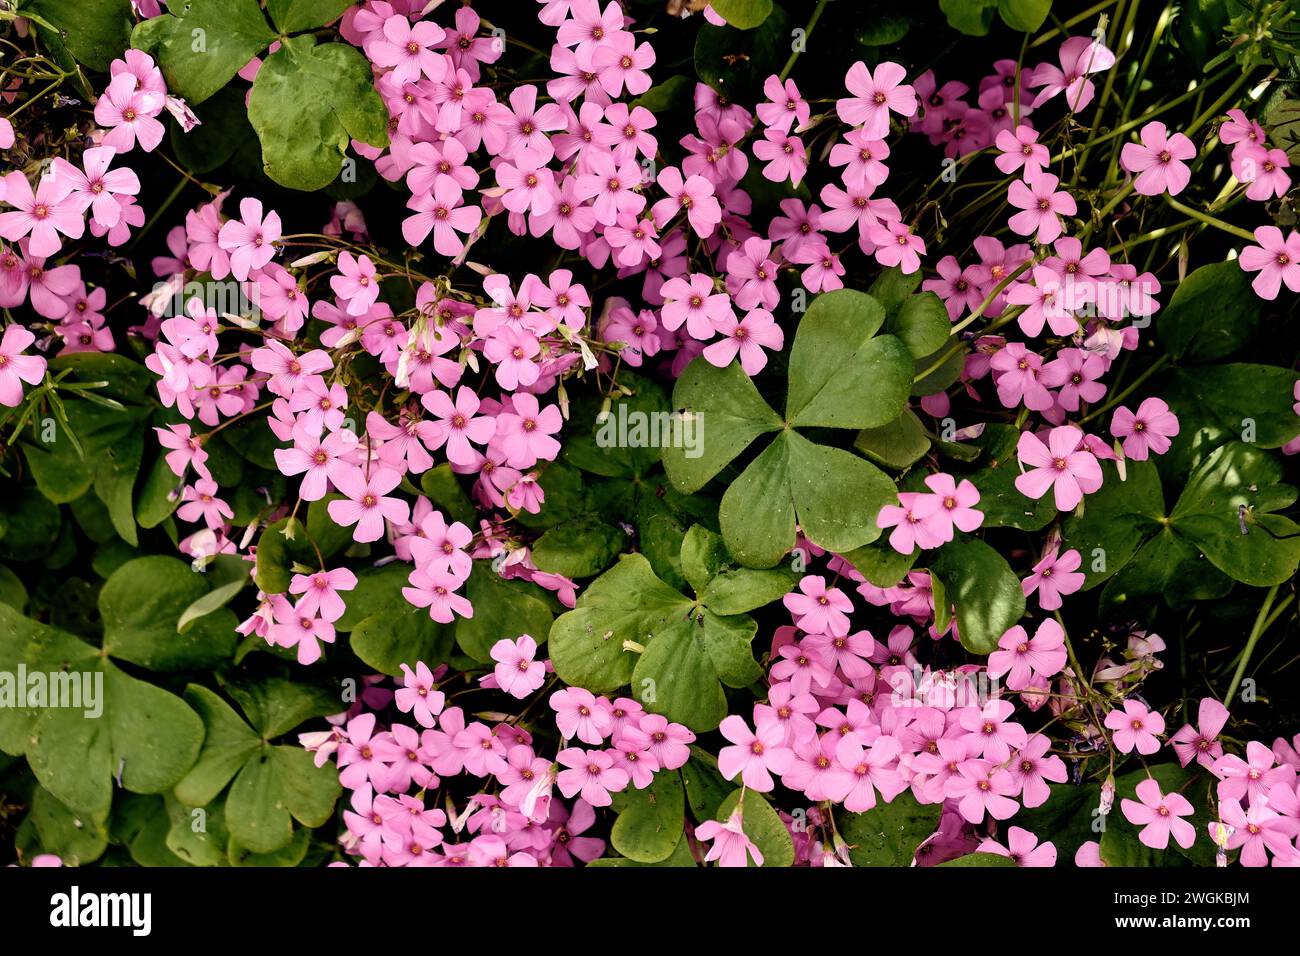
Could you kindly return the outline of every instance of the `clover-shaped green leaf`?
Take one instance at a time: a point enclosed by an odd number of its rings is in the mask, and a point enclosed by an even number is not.
[[[1103,598],[1106,604],[1119,604],[1145,595],[1165,593],[1174,603],[1226,594],[1228,578],[1254,586],[1272,586],[1293,576],[1300,558],[1300,530],[1289,518],[1274,513],[1296,501],[1296,489],[1280,482],[1282,467],[1275,457],[1253,446],[1233,441],[1216,449],[1194,469],[1176,505],[1167,514],[1159,477],[1153,462],[1128,462],[1126,480],[1121,481],[1112,464],[1106,463],[1104,487],[1088,498],[1083,516],[1072,516],[1064,526],[1064,542],[1082,553],[1086,590],[1110,580]]]
[[[727,711],[722,686],[745,687],[762,675],[750,649],[757,625],[746,612],[787,594],[797,581],[797,574],[786,569],[756,570],[738,566],[717,534],[695,525],[684,537],[681,558],[683,572],[697,592],[694,601],[660,579],[642,554],[628,554],[581,592],[575,608],[557,618],[550,632],[549,651],[558,675],[566,682],[603,694],[629,684],[648,710],[661,713],[698,731],[715,728]]]
[[[852,290],[839,290],[816,297],[800,325],[790,353],[789,384],[784,419],[765,402],[751,380],[736,364],[720,369],[699,358],[686,369],[674,390],[673,403],[683,418],[695,421],[703,436],[697,448],[665,447],[664,467],[677,490],[695,492],[719,473],[763,434],[779,433],[729,487],[723,498],[718,518],[728,547],[739,562],[750,567],[772,567],[794,544],[797,525],[814,543],[836,552],[850,551],[874,540],[881,532],[874,522],[880,508],[894,498],[896,487],[880,469],[847,450],[815,443],[796,430],[804,428],[870,429],[895,421],[904,410],[912,382],[913,356],[901,338],[880,332],[887,310],[870,295]]]
[[[271,681],[261,684],[229,688],[252,723],[252,727],[217,694],[199,685],[190,685],[185,692],[186,701],[201,715],[207,734],[196,764],[175,786],[175,796],[187,807],[206,807],[230,784],[225,803],[225,822],[232,840],[254,853],[271,853],[287,846],[294,838],[293,819],[308,827],[322,826],[331,815],[341,788],[331,767],[316,767],[311,755],[296,744],[273,745],[269,742],[311,717],[324,715],[338,706],[338,700],[319,690],[285,681]]]

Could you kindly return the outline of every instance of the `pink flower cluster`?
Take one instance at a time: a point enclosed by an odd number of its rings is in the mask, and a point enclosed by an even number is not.
[[[28,304],[40,317],[55,321],[52,334],[37,346],[45,351],[59,341],[63,352],[112,351],[115,346],[103,312],[108,297],[102,288],[87,289],[78,264],[46,265],[62,249],[65,240],[80,240],[86,232],[119,247],[145,222],[144,212],[135,202],[141,186],[134,170],[112,164],[139,145],[145,152],[155,148],[164,128],[156,117],[170,101],[161,72],[149,55],[134,49],[110,64],[110,84],[95,106],[95,120],[103,129],[94,131],[98,144],[83,151],[79,166],[56,156],[33,186],[23,171],[13,170],[0,179],[0,203],[12,208],[0,214],[0,236],[13,245],[0,244],[0,308],[16,308]],[[0,149],[13,145],[12,127],[6,122],[0,132]]]
[[[575,687],[554,691],[548,699],[562,743],[552,759],[540,755],[532,734],[514,720],[490,724],[468,719],[460,707],[449,707],[441,685],[452,676],[444,665],[432,670],[419,662],[412,668],[404,664],[402,686],[393,693],[372,679],[354,708],[331,719],[332,730],[303,734],[301,741],[321,766],[334,756],[342,785],[352,792],[341,844],[365,866],[566,866],[600,857],[606,841],[582,834],[596,823],[595,809],[610,805],[612,793],[649,787],[657,771],[678,769],[686,763],[695,734],[624,697],[611,701]],[[491,651],[498,664],[487,685],[525,699],[541,688],[550,663],[534,659],[538,647],[529,635],[498,641]],[[445,786],[458,777],[479,789],[458,810],[448,801],[447,810],[425,807],[425,794]],[[381,730],[375,714],[391,705],[416,724],[394,721]]]

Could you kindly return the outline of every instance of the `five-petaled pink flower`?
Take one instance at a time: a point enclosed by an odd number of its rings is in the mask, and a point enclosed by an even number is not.
[[[1133,187],[1140,195],[1153,196],[1165,193],[1176,195],[1186,187],[1190,179],[1190,170],[1185,161],[1195,156],[1196,150],[1190,139],[1182,133],[1168,134],[1165,123],[1154,121],[1143,126],[1140,132],[1141,143],[1128,143],[1123,146],[1120,165],[1127,171],[1136,174]]]
[[[1123,406],[1117,408],[1112,420],[1111,431],[1114,436],[1123,440],[1124,457],[1138,461],[1147,460],[1150,454],[1162,455],[1169,450],[1172,438],[1178,435],[1180,428],[1177,416],[1171,412],[1167,403],[1156,397],[1149,397],[1142,402],[1136,413]]]
[[[1145,846],[1162,850],[1167,848],[1171,832],[1177,844],[1185,849],[1191,846],[1195,839],[1195,828],[1187,821],[1180,818],[1193,814],[1192,804],[1179,793],[1162,794],[1159,784],[1154,778],[1148,777],[1136,785],[1136,794],[1140,802],[1125,798],[1121,802],[1121,809],[1125,818],[1135,826],[1140,826],[1139,839]]]
[[[1085,495],[1096,491],[1102,486],[1103,478],[1100,466],[1095,456],[1084,447],[1082,430],[1074,426],[1062,426],[1050,429],[1047,444],[1030,432],[1021,433],[1017,446],[1017,453],[1020,463],[1032,469],[1017,476],[1014,485],[1021,493],[1035,500],[1043,497],[1051,487],[1054,491],[1054,499],[1057,509],[1063,512],[1073,511]]]
[[[1162,715],[1149,709],[1139,701],[1130,699],[1125,701],[1122,709],[1114,709],[1107,714],[1104,722],[1105,726],[1113,731],[1112,739],[1117,750],[1124,754],[1136,750],[1139,754],[1148,755],[1158,752],[1160,745],[1157,735],[1164,733],[1165,725]]]

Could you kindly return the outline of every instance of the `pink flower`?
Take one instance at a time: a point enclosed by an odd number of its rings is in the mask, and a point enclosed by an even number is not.
[[[409,520],[409,506],[406,501],[387,495],[401,482],[402,474],[394,469],[372,464],[368,472],[358,465],[341,471],[335,480],[338,490],[346,496],[346,500],[336,500],[329,503],[328,512],[331,518],[341,526],[355,525],[354,540],[361,542],[377,541],[383,534],[385,518],[398,525]]]
[[[726,822],[706,821],[695,828],[695,836],[701,841],[714,841],[705,857],[705,862],[717,861],[721,867],[744,867],[748,865],[747,858],[752,858],[755,866],[761,867],[764,862],[763,854],[744,832],[742,824],[742,808],[739,802]]]
[[[1180,818],[1193,814],[1193,807],[1187,799],[1178,793],[1162,794],[1158,782],[1152,778],[1147,778],[1136,785],[1136,795],[1141,802],[1125,798],[1121,802],[1121,809],[1125,818],[1135,826],[1142,826],[1138,839],[1148,847],[1162,850],[1167,847],[1171,833],[1178,845],[1184,848],[1190,847],[1195,839],[1195,830],[1192,824]]]
[[[196,522],[202,518],[210,529],[220,529],[228,519],[233,518],[233,511],[228,504],[217,496],[218,484],[209,478],[202,478],[193,485],[188,485],[183,489],[181,506],[177,509],[177,516],[182,520],[188,522]]]
[[[775,784],[771,773],[781,774],[793,764],[794,754],[784,743],[784,728],[774,723],[759,728],[757,733],[751,732],[744,719],[737,715],[730,715],[721,722],[718,729],[732,745],[721,749],[718,756],[718,768],[724,778],[730,780],[740,775],[744,785],[750,789],[762,792],[771,791]]]
[[[334,643],[336,636],[333,624],[303,612],[300,608],[282,598],[276,603],[275,620],[267,635],[269,643],[286,648],[296,647],[298,662],[305,665],[313,663],[321,657],[320,643]]]
[[[83,204],[83,208],[89,208],[95,221],[107,228],[115,227],[121,217],[122,207],[116,197],[120,195],[137,195],[141,187],[137,174],[131,169],[108,170],[116,151],[110,147],[95,147],[84,151],[82,158],[84,172],[59,157],[52,164],[53,173],[71,184],[71,194]]]
[[[354,573],[346,568],[338,568],[331,571],[322,571],[311,574],[294,574],[289,589],[290,593],[304,595],[299,602],[299,609],[310,615],[318,614],[327,621],[335,622],[345,613],[346,605],[337,592],[354,590],[358,582]]]
[[[1049,430],[1047,445],[1030,432],[1022,433],[1017,444],[1018,461],[1032,469],[1017,476],[1014,483],[1017,489],[1031,499],[1041,499],[1050,488],[1054,488],[1054,500],[1059,511],[1066,512],[1073,510],[1086,494],[1094,492],[1100,488],[1103,480],[1102,472],[1095,456],[1082,448],[1083,432],[1075,426],[1061,426]]]
[[[658,227],[663,228],[680,212],[684,212],[692,229],[703,239],[711,236],[722,217],[721,207],[714,193],[714,185],[701,175],[694,175],[683,178],[682,172],[677,167],[667,166],[659,173],[657,181],[667,198],[657,201],[651,210]]]
[[[1053,548],[1033,567],[1031,575],[1022,582],[1022,589],[1026,597],[1038,591],[1040,608],[1046,611],[1054,611],[1062,606],[1061,596],[1077,592],[1084,583],[1085,575],[1077,570],[1081,564],[1081,555],[1076,549],[1070,549],[1060,554]]]
[[[1177,195],[1186,187],[1190,179],[1190,170],[1184,161],[1196,156],[1196,148],[1184,134],[1167,135],[1167,128],[1162,122],[1154,121],[1143,126],[1140,132],[1140,144],[1128,143],[1123,146],[1120,165],[1128,172],[1136,174],[1134,188],[1140,195],[1153,196],[1166,192],[1170,195]]]
[[[1274,148],[1266,151],[1261,150],[1262,155],[1249,156],[1246,161],[1255,167],[1248,172],[1243,168],[1240,173],[1249,184],[1246,193],[1247,198],[1256,201],[1263,201],[1285,195],[1290,187],[1290,177],[1284,170],[1290,166],[1289,158],[1283,150]],[[1234,164],[1234,176],[1238,170],[1238,164]]]
[[[607,752],[574,747],[561,750],[557,756],[558,763],[566,768],[558,773],[556,783],[563,795],[568,799],[578,795],[593,807],[609,806],[612,802],[610,792],[620,792],[626,788],[631,778],[627,772],[614,766],[614,758]]]
[[[164,457],[170,470],[178,477],[183,477],[188,467],[192,465],[201,477],[210,477],[206,464],[208,453],[203,449],[201,439],[193,435],[191,426],[183,424],[169,426],[165,428],[159,427],[154,428],[160,445],[171,451]],[[0,341],[0,355],[4,350],[4,344]],[[0,361],[0,369],[5,364]]]
[[[418,81],[422,75],[435,83],[442,80],[446,71],[445,59],[434,49],[446,38],[443,29],[431,21],[422,21],[412,25],[405,15],[391,15],[384,21],[381,32],[370,35],[365,46],[366,54],[377,66],[393,68],[391,75],[398,84]]]
[[[438,420],[434,423],[438,430],[434,439],[427,443],[432,452],[445,443],[447,457],[453,464],[467,466],[475,462],[475,452],[470,443],[484,445],[494,436],[497,426],[495,419],[487,416],[475,416],[480,406],[479,398],[473,390],[463,386],[458,391],[454,404],[447,393],[439,390],[427,393],[422,397],[423,406]]]
[[[920,256],[926,253],[925,243],[920,237],[913,234],[908,226],[897,220],[893,220],[886,223],[869,226],[867,233],[869,239],[876,247],[874,255],[879,264],[886,267],[899,266],[904,274],[915,273],[920,267]]]
[[[260,200],[250,197],[242,200],[240,204],[241,220],[229,220],[221,227],[218,239],[220,247],[229,253],[231,273],[241,281],[248,279],[250,273],[261,269],[268,264],[276,252],[274,244],[281,236],[281,222],[278,214],[272,211],[263,218],[263,208]]]
[[[879,64],[873,73],[859,60],[848,69],[845,79],[845,86],[853,96],[837,100],[836,108],[839,118],[848,125],[862,127],[865,134],[873,139],[884,139],[889,132],[889,113],[893,111],[907,117],[914,115],[917,107],[917,98],[913,87],[902,83],[906,76],[905,68],[896,63],[886,61]]]
[[[763,348],[780,351],[784,343],[783,331],[775,322],[771,313],[764,309],[756,309],[747,313],[738,323],[733,315],[726,315],[716,321],[716,330],[722,334],[722,339],[706,347],[702,353],[706,360],[716,367],[726,367],[738,354],[742,368],[747,375],[754,376],[767,365],[767,357]]]
[[[957,801],[958,810],[964,819],[974,825],[982,822],[986,812],[995,819],[1002,820],[1012,817],[1019,808],[1012,796],[1016,793],[1015,781],[1007,771],[997,768],[990,760],[968,759],[957,765],[957,772],[947,779],[944,790],[946,796]]]
[[[1247,246],[1240,253],[1239,261],[1243,271],[1260,273],[1252,282],[1255,291],[1260,297],[1271,300],[1276,299],[1283,282],[1291,292],[1300,292],[1300,234],[1293,230],[1284,240],[1280,230],[1272,225],[1258,227],[1254,233],[1258,246]]]
[[[150,152],[158,146],[164,134],[164,126],[155,118],[165,106],[165,94],[139,87],[137,77],[128,72],[115,75],[95,105],[94,116],[96,123],[110,130],[101,142],[121,153],[130,152],[138,141],[144,152]]]
[[[666,301],[662,309],[662,324],[666,330],[675,331],[685,323],[689,334],[700,341],[707,341],[713,338],[724,320],[735,320],[730,298],[726,293],[715,292],[712,279],[704,273],[693,273],[688,276],[680,276],[669,279],[662,285],[661,294]]]
[[[549,704],[556,714],[556,723],[566,741],[575,737],[585,743],[599,746],[609,735],[613,726],[613,718],[606,701],[599,701],[588,691],[579,687],[568,687],[553,693],[549,699]]]
[[[530,468],[540,460],[552,461],[560,452],[560,443],[552,436],[560,431],[564,420],[557,405],[549,405],[541,410],[536,395],[519,391],[512,398],[513,412],[503,411],[496,419],[496,443],[506,455],[508,466],[515,468]]]
[[[640,718],[638,726],[649,738],[649,751],[662,769],[670,770],[679,768],[685,764],[690,756],[689,744],[695,741],[695,734],[682,725],[669,722],[665,717],[655,714],[646,714]]]
[[[1020,235],[1035,236],[1038,243],[1049,243],[1061,235],[1063,229],[1059,218],[1060,214],[1073,215],[1077,212],[1077,205],[1073,197],[1065,190],[1057,191],[1058,178],[1048,173],[1041,172],[1031,178],[1013,181],[1008,191],[1008,200],[1011,205],[1024,211],[1014,214],[1008,221],[1009,227]]]
[[[1244,810],[1238,800],[1229,798],[1222,801],[1219,810],[1219,819],[1234,831],[1225,844],[1228,849],[1240,848],[1240,864],[1246,867],[1263,867],[1269,865],[1269,853],[1273,854],[1275,865],[1286,860],[1293,866],[1297,852],[1292,840],[1295,835],[1294,820],[1279,814],[1270,805],[1252,803],[1249,810]],[[1209,826],[1211,835],[1215,833],[1217,826],[1213,821]],[[1289,799],[1294,803],[1294,794],[1287,788],[1277,788],[1287,790]]]
[[[958,723],[966,732],[964,739],[971,751],[979,754],[996,765],[1004,765],[1009,760],[1012,749],[1021,749],[1026,745],[1028,737],[1024,727],[1008,719],[1014,715],[1014,706],[1009,700],[988,700],[981,708],[967,707],[960,712]]]
[[[766,126],[787,134],[793,126],[797,130],[809,121],[811,110],[809,105],[800,95],[795,82],[791,79],[781,80],[777,75],[770,75],[764,82],[763,91],[767,101],[757,105],[755,110],[760,121]]]
[[[21,355],[35,340],[34,334],[17,324],[10,324],[5,329],[0,341],[0,406],[17,407],[23,400],[23,381],[32,386],[40,383],[45,374],[47,360],[39,356]]]
[[[764,132],[764,138],[755,142],[753,148],[754,155],[760,160],[766,163],[763,170],[764,177],[772,182],[783,183],[788,180],[796,188],[802,180],[808,166],[808,159],[805,147],[801,138],[770,128]]]
[[[899,505],[883,505],[877,518],[877,526],[883,529],[894,528],[889,539],[890,546],[901,554],[911,554],[916,548],[927,549],[937,548],[944,543],[941,533],[944,519],[937,514],[942,508],[942,500],[934,495],[911,492],[898,492]]]
[[[379,281],[376,277],[376,268],[367,255],[355,257],[345,249],[339,253],[338,266],[340,274],[330,277],[330,288],[340,300],[347,303],[346,314],[353,316],[363,315],[373,306],[379,295]]]
[[[1217,788],[1219,799],[1247,799],[1252,802],[1260,799],[1274,785],[1282,783],[1293,783],[1295,779],[1294,768],[1287,765],[1273,767],[1275,758],[1271,749],[1259,741],[1248,741],[1246,749],[1246,758],[1231,754],[1226,754],[1215,761],[1212,772],[1221,779]]]
[[[1122,440],[1125,457],[1138,461],[1147,460],[1150,453],[1163,454],[1171,447],[1171,438],[1179,434],[1179,421],[1162,399],[1151,397],[1144,400],[1135,413],[1122,406],[1117,409],[1112,420],[1111,433]]]
[[[1157,736],[1165,731],[1164,718],[1157,712],[1153,712],[1137,700],[1126,700],[1122,710],[1114,709],[1107,714],[1104,722],[1106,727],[1114,731],[1112,738],[1116,749],[1123,753],[1128,753],[1134,750],[1143,755],[1149,755],[1158,751],[1160,746]]]
[[[1223,746],[1217,739],[1229,716],[1229,711],[1222,703],[1209,696],[1201,700],[1198,707],[1198,727],[1187,723],[1171,737],[1169,743],[1177,755],[1181,766],[1186,767],[1194,757],[1202,767],[1211,768],[1223,754]]]
[[[951,541],[954,536],[954,528],[966,533],[972,533],[983,524],[984,514],[973,507],[980,502],[980,493],[973,483],[967,479],[962,479],[958,484],[952,476],[942,473],[926,476],[925,483],[940,505],[928,523],[931,530],[944,542]]]
[[[420,521],[418,533],[410,539],[410,551],[415,564],[422,569],[449,573],[460,580],[467,580],[472,570],[472,559],[465,549],[470,546],[473,535],[467,526],[459,522],[447,524],[441,511],[433,510]]]
[[[1009,175],[1023,168],[1022,178],[1035,178],[1049,163],[1049,151],[1045,145],[1038,143],[1038,134],[1032,127],[1021,123],[1014,131],[1004,130],[998,133],[995,143],[1001,154],[993,160],[998,169]]]
[[[525,634],[514,640],[504,638],[496,642],[490,650],[490,655],[496,663],[494,673],[499,688],[517,698],[524,699],[539,688],[545,680],[546,668],[543,663],[534,659],[537,649],[537,642],[529,635]]]
[[[1046,782],[1064,783],[1068,777],[1066,765],[1060,756],[1047,754],[1053,742],[1045,734],[1034,734],[1013,756],[1008,769],[1020,790],[1022,802],[1026,808],[1038,807],[1045,803],[1051,794]]]
[[[1039,844],[1038,836],[1015,825],[1008,828],[1008,841],[1009,849],[991,838],[986,839],[976,848],[976,852],[997,854],[1011,858],[1020,867],[1054,867],[1057,859],[1057,850],[1054,844],[1050,842]]]
[[[319,432],[314,432],[301,424],[295,424],[292,432],[293,448],[274,450],[274,457],[280,472],[286,476],[304,475],[299,492],[304,501],[317,501],[324,497],[332,480],[336,486],[341,478],[354,468],[354,451],[357,444],[355,437],[342,430],[319,437]]]
[[[1031,87],[1041,87],[1031,105],[1035,109],[1064,91],[1068,110],[1075,113],[1082,111],[1092,101],[1095,91],[1092,82],[1087,78],[1088,74],[1104,71],[1115,65],[1115,56],[1109,49],[1089,36],[1078,36],[1064,40],[1059,51],[1059,66],[1048,63],[1041,64],[1034,69],[1027,85]]]
[[[836,760],[846,772],[847,791],[841,799],[838,789],[831,794],[842,800],[844,807],[851,812],[864,812],[877,806],[876,791],[888,802],[907,787],[897,770],[890,766],[896,764],[901,748],[897,739],[887,735],[878,736],[868,750],[855,735],[851,733],[840,737],[835,749]]]
[[[1063,670],[1067,658],[1062,627],[1054,620],[1049,618],[1040,623],[1031,640],[1021,625],[1012,626],[999,640],[999,650],[990,654],[988,661],[988,677],[995,679],[1008,674],[1007,687],[1012,690],[1021,690],[1029,686],[1033,675],[1049,678]]]
[[[852,601],[838,588],[827,588],[824,577],[813,575],[805,575],[799,580],[798,591],[792,591],[784,596],[783,603],[795,618],[799,628],[808,634],[847,635],[849,630],[848,612],[852,610]]]
[[[42,177],[34,194],[23,172],[11,171],[1,180],[0,199],[17,209],[0,215],[0,236],[15,242],[30,234],[28,252],[33,256],[43,258],[53,255],[62,247],[58,232],[71,239],[80,238],[84,232],[84,206],[73,192],[75,184],[69,177],[48,173]]]
[[[394,702],[401,713],[410,713],[423,728],[434,728],[436,715],[442,712],[445,701],[445,693],[435,689],[433,674],[424,662],[417,662],[414,672],[406,663],[401,664],[403,675],[403,687],[395,692]]]
[[[430,617],[436,622],[446,624],[451,623],[456,615],[467,618],[473,618],[473,605],[455,590],[464,582],[453,574],[440,570],[415,568],[408,577],[409,586],[402,589],[404,598],[414,606],[428,609]]]
[[[459,256],[464,249],[464,242],[458,233],[467,234],[473,232],[482,221],[482,210],[477,206],[463,206],[462,190],[451,176],[437,176],[431,191],[413,194],[407,204],[415,214],[402,221],[403,237],[409,245],[419,246],[432,231],[435,251],[444,256],[451,257]]]

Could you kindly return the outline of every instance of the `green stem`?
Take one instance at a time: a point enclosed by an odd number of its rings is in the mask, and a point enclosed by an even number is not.
[[[1270,588],[1258,613],[1247,642],[1236,668],[1231,682],[1224,698],[1225,706],[1230,705],[1235,694],[1243,679],[1251,657],[1260,638],[1267,628],[1268,617],[1280,585],[1275,585]]]
[[[1176,200],[1171,196],[1166,195],[1165,199],[1171,207],[1189,217],[1250,242],[1255,242],[1255,237],[1253,233],[1245,229],[1230,224],[1207,214],[1194,209]]]
[[[1126,388],[1112,398],[1105,404],[1091,412],[1077,423],[1081,425],[1104,414],[1124,400],[1153,375],[1169,363],[1169,358],[1166,354],[1161,356],[1145,370]]]
[[[802,47],[806,49],[814,29],[822,14],[828,0],[819,0],[805,28]],[[790,55],[780,73],[779,78],[782,83],[787,79],[802,50],[796,49]]]

